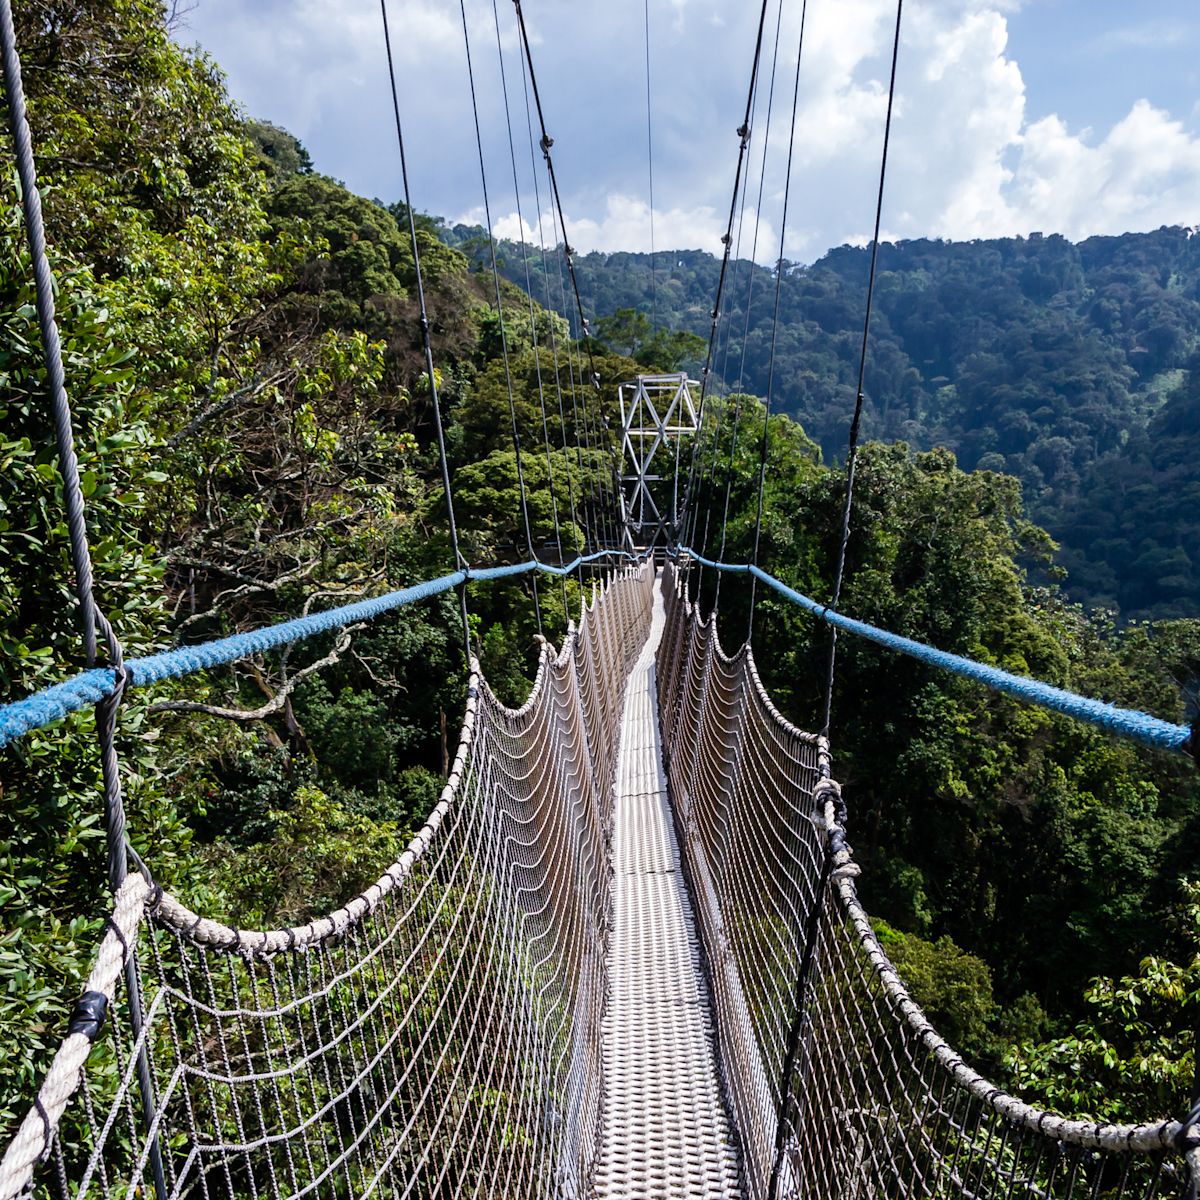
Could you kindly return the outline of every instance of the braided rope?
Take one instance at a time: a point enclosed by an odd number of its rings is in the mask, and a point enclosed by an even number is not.
[[[1031,704],[1067,715],[1152,748],[1180,751],[1185,749],[1192,736],[1191,729],[1136,710],[1125,709],[1106,702],[1080,696],[1073,692],[935,648],[844,615],[796,591],[753,564],[728,564],[705,558],[685,548],[680,554],[721,572],[749,574],[812,615],[837,628],[973,681]]]
[[[79,1087],[83,1070],[99,1031],[97,1022],[90,1030],[70,1033],[62,1043],[39,1089],[35,1103],[19,1127],[0,1164],[0,1200],[14,1200],[24,1194],[34,1168],[49,1152],[53,1135],[70,1100]],[[139,873],[128,876],[117,892],[109,930],[102,940],[84,989],[84,996],[103,996],[100,1013],[110,1004],[130,951],[135,944],[151,887]]]
[[[235,662],[240,659],[378,617],[387,613],[450,590],[468,581],[490,581],[537,571],[557,576],[571,574],[582,565],[604,559],[637,559],[626,551],[604,550],[578,557],[563,567],[535,561],[458,571],[376,597],[233,635],[140,658],[125,659],[126,686],[145,686]],[[33,731],[55,723],[74,712],[96,704],[116,691],[117,672],[112,668],[95,668],[0,708],[0,748]]]

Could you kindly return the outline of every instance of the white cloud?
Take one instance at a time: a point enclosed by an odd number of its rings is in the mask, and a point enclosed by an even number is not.
[[[649,207],[646,199],[616,193],[607,197],[604,214],[598,219],[589,216],[566,214],[567,229],[572,247],[582,252],[599,251],[607,253],[649,246]],[[656,246],[660,249],[703,249],[715,254],[722,253],[721,239],[727,214],[720,214],[712,206],[700,205],[693,208],[656,209],[654,216]],[[496,238],[517,240],[522,237],[531,244],[539,244],[539,234],[536,219],[530,214],[512,211],[492,219]],[[485,212],[477,205],[454,219],[465,224],[485,224]],[[542,231],[548,244],[555,240],[551,231],[557,228],[552,211],[542,213]],[[772,245],[776,236],[765,222],[762,231],[762,244]]]
[[[1188,130],[1198,113],[1173,113],[1129,93],[1128,108],[1092,129],[1073,127],[1061,114],[1032,119],[1025,78],[1007,43],[1009,21],[1041,19],[1036,4],[1014,19],[1015,0],[910,0],[906,6],[883,224],[893,236],[986,237],[1040,230],[1076,236],[1194,222],[1200,214],[1200,139]],[[366,195],[399,196],[399,176],[376,0],[202,0],[190,18],[193,35],[213,51],[249,111],[287,126],[307,143],[317,165]],[[526,11],[571,239],[581,249],[649,249],[641,0],[573,0]],[[785,254],[809,261],[831,245],[867,238],[873,222],[895,0],[823,0],[808,5]],[[675,0],[651,7],[657,247],[721,250],[758,7],[725,0]],[[457,5],[439,0],[388,0],[415,202],[429,211],[470,215],[482,199]],[[755,134],[748,159],[747,224],[742,230],[742,252],[749,253],[764,143],[768,149],[756,258],[767,263],[776,257],[800,5],[785,5],[769,140],[764,111],[775,32],[771,23],[765,41]],[[468,10],[492,207],[501,233],[518,233],[490,0],[468,0]],[[543,175],[535,201],[511,5],[499,5],[526,222],[549,201]],[[1138,26],[1125,18],[1097,31],[1093,48],[1177,35],[1178,20]],[[1055,113],[1055,104],[1040,95],[1035,111]]]

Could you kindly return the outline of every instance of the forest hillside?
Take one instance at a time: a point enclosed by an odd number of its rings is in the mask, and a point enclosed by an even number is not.
[[[229,633],[443,574],[454,564],[434,435],[431,382],[438,382],[464,555],[478,566],[540,554],[552,562],[610,536],[616,385],[641,370],[677,367],[703,317],[709,258],[683,255],[658,284],[664,335],[647,348],[610,325],[594,359],[600,390],[585,385],[585,353],[554,306],[553,255],[536,257],[533,295],[494,279],[476,244],[447,245],[443,221],[416,217],[437,380],[424,366],[406,208],[362,198],[319,172],[294,137],[235,108],[216,64],[173,43],[156,0],[30,0],[17,10],[101,605],[131,655]],[[1196,398],[1196,256],[1181,230],[1086,249],[1053,238],[1001,247],[918,244],[885,253],[869,444],[860,459],[844,609],[912,638],[1177,721],[1186,715],[1180,684],[1200,661],[1196,592],[1145,566],[1159,592],[1130,610],[1173,618],[1127,625],[1073,603],[1052,580],[1053,544],[1029,514],[1060,512],[1123,479],[1104,456],[1128,464],[1128,484],[1188,548]],[[900,967],[937,1024],[977,1063],[1032,1095],[1098,1116],[1140,1119],[1185,1108],[1200,991],[1200,790],[1191,767],[844,639],[832,737],[866,898]],[[158,879],[198,910],[246,926],[301,920],[345,900],[389,863],[435,802],[461,718],[467,668],[453,595],[371,624],[127,696],[119,723],[131,839]],[[103,924],[104,854],[93,716],[84,712],[0,751],[0,1122],[11,1122],[56,1045]],[[19,698],[82,667],[28,256],[13,179],[2,176],[0,200],[0,690]],[[761,561],[782,580],[817,598],[830,595],[844,484],[835,460],[847,410],[847,346],[860,314],[863,255],[844,249],[787,276],[785,410],[771,418]],[[526,694],[542,636],[558,640],[593,580],[473,584],[468,594],[472,641],[496,693],[510,702]],[[817,720],[827,633],[777,597],[760,597],[754,635],[764,680],[793,720]],[[763,358],[747,355],[743,400],[714,399],[722,430],[711,460],[730,493],[727,559],[745,561],[754,541]],[[585,301],[602,314],[644,303],[645,258],[582,259]],[[732,651],[747,627],[748,589],[731,579],[720,595],[723,638]],[[1165,445],[1180,507],[1177,524],[1153,491]],[[1113,560],[1120,587],[1140,571]],[[523,465],[530,538],[516,475]]]
[[[1114,610],[1127,619],[1200,615],[1200,358],[1200,238],[1188,227],[1069,242],[1057,234],[956,243],[920,239],[882,245],[866,383],[865,436],[949,448],[962,467],[1007,473],[1020,479],[1027,512],[1060,543],[1068,593],[1092,607]],[[799,421],[832,462],[843,456],[854,397],[869,251],[842,245],[807,266],[784,262],[772,404]],[[575,260],[585,301],[598,318],[596,329],[614,348],[637,356],[661,330],[684,331],[702,338],[680,353],[679,364],[698,370],[707,343],[720,260],[702,251],[663,251],[656,254],[580,254]],[[765,394],[771,354],[775,272],[741,259],[732,263],[714,362],[716,377],[729,389]],[[441,236],[478,259],[478,229],[441,226]],[[505,243],[501,256],[511,279],[524,280],[520,247]]]

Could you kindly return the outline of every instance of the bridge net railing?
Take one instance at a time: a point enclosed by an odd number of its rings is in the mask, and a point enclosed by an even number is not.
[[[474,665],[461,742],[442,798],[411,845],[377,882],[341,909],[299,928],[249,933],[198,916],[136,874],[122,887],[78,1016],[0,1167],[0,1199],[23,1195],[281,1200],[303,1197],[580,1197],[586,1193],[598,1137],[611,803],[624,683],[649,627],[653,573],[647,564],[614,573],[555,654],[545,646],[536,682],[524,707],[511,711],[496,699]],[[146,1018],[140,1030],[132,1029],[123,971],[131,961]],[[98,1036],[86,1017],[107,1002],[107,1017]]]
[[[693,896],[704,962],[715,1006],[719,1065],[742,1151],[744,1187],[751,1200],[910,1197],[1031,1200],[1194,1197],[1195,1134],[1170,1119],[1135,1127],[1070,1120],[1025,1104],[977,1075],[938,1037],[888,961],[858,900],[838,788],[829,777],[828,746],[782,719],[761,685],[749,646],[728,657],[720,645],[713,618],[704,620],[670,564],[664,580],[668,617],[657,666],[664,749],[682,859]],[[810,932],[813,944],[804,987],[798,986]]]

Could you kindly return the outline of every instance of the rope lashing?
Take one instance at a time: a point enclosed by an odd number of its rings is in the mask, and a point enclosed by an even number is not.
[[[605,559],[637,560],[629,551],[603,550],[579,557],[562,567],[533,561],[482,568],[468,568],[366,600],[249,631],[140,658],[125,659],[127,686],[141,687],[231,663],[247,657],[342,628],[353,623],[372,620],[384,614],[450,590],[470,581],[490,581],[538,571],[556,576],[569,575],[583,565]],[[25,698],[0,707],[0,748],[69,714],[94,705],[115,692],[117,673],[111,668],[94,668]]]
[[[842,631],[848,632],[1031,704],[1066,715],[1149,747],[1193,754],[1197,743],[1194,730],[1136,710],[1122,708],[1110,703],[1081,696],[1071,691],[935,648],[844,615],[788,586],[762,569],[749,564],[729,564],[707,559],[684,547],[679,553],[718,571],[749,574],[813,616]]]

